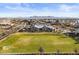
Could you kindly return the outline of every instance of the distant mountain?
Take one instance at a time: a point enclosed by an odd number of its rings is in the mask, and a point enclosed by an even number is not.
[[[73,17],[60,17],[48,16],[30,16],[28,17],[4,17],[0,18],[0,20],[3,19],[11,19],[9,20],[14,19],[23,19],[21,20],[28,19],[26,20],[33,19],[37,19],[35,20],[40,19],[65,19],[63,20],[67,19],[66,20],[72,19],[76,19],[79,20],[79,18]]]
[[[55,17],[53,16],[32,16],[28,18],[32,19],[51,19]]]
[[[30,16],[32,17],[28,17],[28,19],[79,19],[79,18],[69,17],[60,17],[48,16]]]

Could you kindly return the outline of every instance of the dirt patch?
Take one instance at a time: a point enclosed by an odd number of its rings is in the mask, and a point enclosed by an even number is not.
[[[68,44],[72,44],[69,42],[54,42],[53,45],[57,45]]]
[[[12,47],[10,46],[4,46],[3,45],[2,50],[8,50]]]
[[[30,43],[31,39],[32,38],[21,38],[17,40],[13,45],[13,46],[17,47],[22,46],[26,46]]]

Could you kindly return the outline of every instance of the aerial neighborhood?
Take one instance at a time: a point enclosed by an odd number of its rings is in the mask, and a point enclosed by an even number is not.
[[[65,33],[70,32],[79,32],[79,19],[77,18],[61,18],[50,16],[31,16],[33,17],[19,18],[0,18],[0,28],[5,29],[3,30],[7,29],[6,30],[11,28],[14,27],[18,27],[21,29],[18,29],[21,33],[22,31],[27,32],[54,32],[52,31],[57,32]],[[19,27],[20,26],[22,27]]]
[[[79,3],[0,3],[0,54],[4,54],[5,56],[5,54],[20,55],[79,55],[79,10],[78,6],[79,8]]]
[[[28,39],[28,37],[34,40],[37,40],[37,42],[32,41],[34,42],[34,46],[38,46],[39,48],[37,50],[39,49],[40,51],[43,50],[44,46],[42,47],[41,47],[37,44],[35,43],[39,42],[41,43],[42,41],[40,40],[51,40],[49,41],[53,40],[52,43],[50,43],[50,44],[45,41],[41,44],[45,44],[43,43],[47,44],[49,44],[45,46],[51,45],[50,46],[53,50],[52,44],[54,44],[54,41],[53,43],[53,41],[58,40],[57,42],[61,39],[61,41],[66,39],[67,40],[69,41],[64,41],[59,43],[55,43],[55,44],[61,45],[62,44],[64,43],[62,42],[69,42],[70,39],[73,39],[77,42],[74,44],[78,44],[79,42],[79,18],[75,18],[61,17],[63,18],[59,17],[47,16],[32,16],[30,17],[26,17],[22,18],[24,17],[14,18],[0,18],[0,40],[4,39],[4,38],[8,38],[7,39],[5,42],[5,40],[3,41],[4,43],[5,44],[8,39],[11,40],[13,40],[9,42],[14,42],[14,43],[18,45],[19,44],[20,44],[21,43],[17,43],[19,42],[15,43],[14,39],[15,41],[15,39],[21,41],[20,40],[16,34],[16,33],[20,33],[17,35],[21,35],[22,33],[26,33],[25,35],[23,34],[23,36],[18,36],[22,38],[25,36],[25,39],[24,40],[27,40]],[[8,46],[5,45],[6,46],[1,47],[2,49],[2,51],[4,51],[6,47],[6,50]],[[8,36],[12,35],[10,34],[14,34],[17,36],[13,36],[13,39],[12,37],[9,39]],[[22,43],[21,44],[23,44],[25,42],[27,42],[22,40],[21,42],[24,42]],[[15,49],[17,49],[16,45],[14,45]],[[28,49],[30,47],[26,46],[28,47],[24,49]],[[56,49],[57,53],[58,53],[59,50]],[[77,52],[77,50],[74,46],[75,50],[74,51],[76,50]],[[30,44],[32,44],[31,42],[30,40]],[[19,45],[18,48],[19,49],[20,49]],[[39,33],[43,33],[43,34],[41,34]],[[46,34],[44,34],[44,33],[48,33]],[[25,46],[25,45],[26,44],[22,45]],[[30,48],[31,50],[32,48],[32,47]],[[28,32],[28,36],[27,34]],[[72,42],[71,40],[70,42]],[[7,44],[9,44],[8,42]],[[35,35],[32,35],[33,34]],[[27,39],[26,38],[27,36]],[[33,37],[35,38],[32,38]],[[17,50],[16,51],[17,53]]]

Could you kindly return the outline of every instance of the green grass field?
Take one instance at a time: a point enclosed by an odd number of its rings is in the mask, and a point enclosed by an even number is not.
[[[46,33],[16,33],[14,34],[13,34],[4,39],[0,41],[0,53],[26,53],[39,52],[38,49],[41,47],[39,46],[43,47],[44,51],[47,52],[53,52],[51,53],[58,51],[56,50],[60,50],[62,52],[73,52],[73,51],[75,48],[79,50],[79,44],[74,44],[76,41],[71,38],[66,36],[62,34],[58,34]]]

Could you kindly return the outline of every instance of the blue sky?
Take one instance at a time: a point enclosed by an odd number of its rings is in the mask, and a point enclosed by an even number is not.
[[[61,3],[63,4],[57,3],[58,4],[54,3],[0,3],[0,17],[20,17],[33,16],[49,16],[62,17],[79,17],[79,4],[77,3],[69,3],[71,4],[67,3]]]

